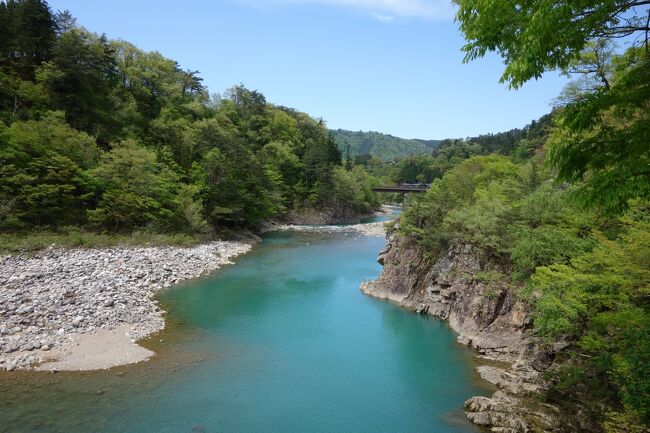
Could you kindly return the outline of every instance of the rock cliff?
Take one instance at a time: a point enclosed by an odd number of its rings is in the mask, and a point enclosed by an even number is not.
[[[362,284],[361,290],[366,294],[395,302],[418,313],[436,316],[447,321],[452,329],[458,333],[458,341],[475,349],[486,363],[477,369],[481,377],[499,388],[492,397],[474,397],[465,402],[466,413],[471,422],[496,432],[541,432],[580,431],[585,429],[576,418],[566,420],[564,411],[543,401],[541,391],[548,387],[543,372],[553,364],[553,349],[540,350],[531,334],[532,319],[526,305],[516,298],[516,288],[510,285],[504,276],[508,270],[488,253],[470,244],[454,243],[435,257],[428,256],[413,239],[392,233],[386,246],[379,256],[377,261],[385,267],[377,280]]]

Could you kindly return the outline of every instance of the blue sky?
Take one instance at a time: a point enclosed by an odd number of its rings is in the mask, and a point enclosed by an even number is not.
[[[460,48],[465,41],[453,20],[453,8],[449,2],[434,0],[189,0],[181,1],[155,0],[48,0],[53,10],[69,9],[83,27],[111,38],[128,40],[144,50],[155,50],[179,62],[183,68],[199,70],[211,92],[222,92],[238,82],[262,92],[270,102],[291,107],[325,119],[329,127],[356,130],[373,130],[408,138],[436,138],[463,137],[520,127],[548,112],[553,98],[558,95],[566,80],[557,73],[550,73],[516,91],[498,82],[503,66],[500,58],[494,54],[464,65]]]

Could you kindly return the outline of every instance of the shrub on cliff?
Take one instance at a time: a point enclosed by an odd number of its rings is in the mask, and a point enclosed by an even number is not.
[[[531,300],[535,310],[535,327],[540,336],[553,339],[561,336],[578,339],[575,351],[571,355],[572,363],[588,374],[581,374],[580,386],[587,385],[592,392],[597,393],[603,398],[612,398],[606,394],[611,392],[618,394],[625,408],[644,422],[650,422],[650,314],[647,309],[650,296],[650,223],[628,219],[623,234],[615,239],[609,239],[599,233],[596,238],[598,243],[593,250],[577,257],[567,264],[556,264],[537,268],[527,285],[526,294]],[[579,383],[569,382],[574,386]]]

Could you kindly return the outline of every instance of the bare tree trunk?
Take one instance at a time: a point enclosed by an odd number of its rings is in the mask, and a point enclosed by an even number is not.
[[[12,114],[12,117],[15,117],[19,109],[22,105],[22,104],[19,99],[18,96],[15,96],[14,99],[14,106]]]

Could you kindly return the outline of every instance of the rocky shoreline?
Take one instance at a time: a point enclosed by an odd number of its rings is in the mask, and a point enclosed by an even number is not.
[[[261,229],[262,233],[274,231],[292,231],[303,232],[326,233],[354,233],[367,236],[378,237],[386,237],[386,222],[359,223],[361,217],[368,218],[386,215],[393,215],[398,207],[396,206],[381,205],[380,209],[370,214],[356,215],[354,218],[343,221],[335,220],[329,217],[327,213],[321,213],[319,218],[315,218],[306,222],[303,219],[299,224],[292,220],[289,222],[284,221],[278,222],[266,222]]]
[[[378,212],[361,213],[347,209],[335,209],[330,207],[322,209],[306,208],[292,211],[285,215],[282,222],[287,225],[321,225],[348,224],[359,223],[362,219],[374,216]]]
[[[385,222],[374,222],[372,223],[368,223],[344,225],[306,225],[284,224],[269,224],[264,227],[262,231],[264,232],[277,231],[292,231],[303,232],[326,233],[355,233],[367,236],[379,237],[383,237],[386,235]]]
[[[119,247],[96,249],[71,249],[49,248],[30,255],[0,257],[0,370],[28,369],[54,362],[52,369],[92,369],[96,366],[102,368],[146,359],[151,354],[137,351],[134,342],[165,328],[164,313],[158,306],[154,295],[161,290],[182,281],[198,277],[231,263],[231,259],[250,250],[254,242],[218,241],[189,248],[173,247]],[[104,336],[99,339],[125,339],[124,351],[135,354],[131,357],[107,353],[111,361],[85,362],[82,367],[72,362],[56,364],[66,357],[74,358],[81,336],[96,335]],[[95,355],[94,350],[84,356],[102,357],[101,353]],[[106,351],[111,352],[116,347],[106,347]]]
[[[516,288],[510,286],[504,277],[508,271],[490,255],[470,244],[454,243],[434,258],[428,257],[413,239],[392,232],[385,248],[378,256],[378,262],[385,267],[377,280],[363,283],[360,289],[366,294],[391,301],[420,314],[429,314],[445,320],[458,335],[458,341],[476,350],[484,363],[476,369],[482,378],[498,388],[491,397],[476,396],[465,402],[466,415],[473,423],[499,433],[556,432],[569,432],[588,431],[588,421],[577,416],[575,411],[546,403],[541,397],[544,390],[549,388],[543,373],[553,365],[555,352],[562,347],[541,349],[531,332],[532,318],[526,305],[517,299]]]

